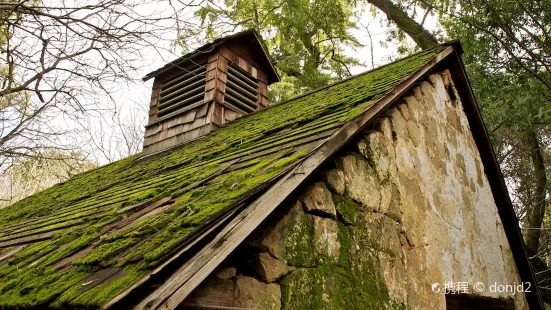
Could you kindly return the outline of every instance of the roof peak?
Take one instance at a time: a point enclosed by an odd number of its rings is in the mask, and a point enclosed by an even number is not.
[[[274,66],[270,55],[264,43],[261,35],[254,29],[250,28],[239,32],[221,37],[208,42],[192,51],[172,61],[157,69],[150,72],[143,77],[142,80],[146,81],[165,71],[169,70],[181,63],[185,62],[192,58],[196,57],[197,55],[209,52],[227,41],[242,38],[248,36],[254,37],[262,50],[268,64],[273,72],[273,76],[270,76],[271,82],[278,82],[280,78]]]

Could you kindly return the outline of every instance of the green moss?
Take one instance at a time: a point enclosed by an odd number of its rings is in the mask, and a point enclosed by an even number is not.
[[[309,268],[299,268],[280,280],[282,296],[282,309],[384,309],[406,309],[403,304],[390,298],[388,290],[380,275],[378,260],[375,255],[364,255],[365,252],[355,250],[353,233],[348,226],[339,223],[339,239],[341,246],[338,264],[331,263],[319,264]]]
[[[67,291],[62,295],[52,304],[50,306],[63,308],[70,303],[74,307],[88,308],[91,305],[101,305],[107,303],[112,297],[116,293],[124,290],[133,285],[137,280],[143,276],[146,269],[146,265],[142,263],[134,266],[130,266],[122,270],[119,276],[115,277],[106,281],[83,293],[81,293],[82,285],[78,286]]]
[[[390,300],[385,284],[376,275],[378,271],[366,268],[360,272],[357,270],[348,270],[336,265],[328,264],[313,268],[301,268],[284,277],[280,282],[282,293],[282,309],[291,309],[295,310],[308,309],[381,309],[388,305],[395,305],[400,304]]]
[[[341,267],[348,269],[350,268],[350,256],[352,245],[352,239],[351,234],[348,228],[339,221],[339,235],[340,250],[338,264]]]
[[[333,194],[333,199],[336,208],[337,214],[342,221],[346,224],[354,224],[355,222],[358,210],[361,210],[361,206],[359,206],[356,202],[351,199],[341,195]]]
[[[297,152],[290,156],[281,159],[276,162],[271,166],[269,171],[278,171],[282,168],[286,167],[307,155],[307,152],[304,150],[302,150]]]
[[[406,309],[404,304],[391,298],[387,287],[380,275],[381,271],[376,248],[366,247],[363,240],[365,233],[362,229],[365,225],[353,226],[338,222],[339,229],[338,233],[340,249],[339,257],[336,263],[320,260],[309,261],[311,265],[300,268],[287,275],[279,281],[282,295],[282,309]],[[355,205],[350,200],[339,195],[334,195],[335,203],[350,204]],[[308,243],[302,245],[311,257],[314,257],[315,250],[307,249]],[[293,213],[286,216],[294,219],[298,217]],[[309,240],[308,236],[304,235],[302,241]],[[291,229],[287,225],[285,229]],[[354,206],[350,209],[355,210]]]
[[[76,239],[71,238],[62,243],[63,242],[55,242],[61,244],[59,246],[66,245],[59,249],[54,253],[48,256],[44,262],[44,265],[48,265],[52,263],[56,262],[65,257],[83,248],[88,245],[95,240],[98,239],[99,235],[97,232],[91,230],[85,231],[81,234],[77,235],[82,230],[77,230],[76,233],[72,232],[67,234],[66,236],[74,237]]]
[[[306,267],[314,266],[318,259],[315,254],[314,241],[312,237],[314,234],[314,220],[312,216],[301,212],[297,216],[293,216],[290,222],[281,229],[283,229],[280,233],[284,241],[285,249],[285,258],[289,265],[295,266]]]
[[[111,242],[105,242],[101,244],[88,254],[82,258],[74,261],[73,262],[74,265],[97,265],[108,266],[110,259],[131,246],[139,240],[137,238],[129,237],[118,239]]]

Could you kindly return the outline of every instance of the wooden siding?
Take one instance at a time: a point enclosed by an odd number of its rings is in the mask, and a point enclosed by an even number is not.
[[[242,53],[247,59],[241,57],[224,45],[208,54],[200,55],[196,60],[192,59],[185,65],[170,70],[163,74],[156,77],[152,92],[148,124],[145,129],[143,155],[151,154],[197,138],[208,133],[212,130],[247,114],[266,108],[268,104],[267,98],[268,80],[267,74],[259,69],[246,55]]]

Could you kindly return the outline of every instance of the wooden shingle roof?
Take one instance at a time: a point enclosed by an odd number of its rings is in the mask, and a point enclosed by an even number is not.
[[[179,259],[213,231],[222,228],[231,220],[242,214],[251,203],[268,191],[285,175],[316,153],[320,148],[383,98],[392,95],[398,85],[415,74],[449,46],[439,46],[239,119],[201,138],[164,153],[142,159],[139,154],[78,175],[0,211],[0,305],[36,307],[101,307],[114,305],[139,286],[164,272],[165,268]],[[163,288],[156,297],[172,294],[169,287]]]

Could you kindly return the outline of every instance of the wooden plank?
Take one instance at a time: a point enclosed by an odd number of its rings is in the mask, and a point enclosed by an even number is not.
[[[192,239],[189,240],[188,244],[184,245],[184,247],[178,251],[170,258],[161,265],[151,272],[147,274],[142,277],[129,288],[114,298],[105,305],[104,304],[103,309],[117,309],[117,304],[131,293],[135,289],[143,285],[149,281],[151,277],[157,274],[176,259],[188,251],[199,242],[203,240],[204,237],[210,234],[217,229],[230,218],[233,216],[237,209],[234,209],[229,212],[220,219],[214,223],[205,227],[205,229],[203,230]]]
[[[79,295],[107,281],[117,274],[123,272],[123,270],[119,268],[109,267],[110,268],[101,269],[80,281],[81,286],[76,294]]]
[[[249,153],[241,158],[244,160],[251,160],[268,155],[280,152],[280,151],[295,148],[314,143],[323,143],[324,134],[326,139],[330,134],[337,130],[333,130],[333,131],[325,133],[312,137],[303,139],[289,143],[280,145],[277,147],[268,147],[261,151]]]
[[[183,125],[178,125],[180,126],[174,126],[170,128],[166,131],[166,137],[168,138],[174,136],[183,132]]]
[[[198,101],[203,96],[203,92],[198,89],[195,89],[180,95],[169,100],[165,102],[160,103],[158,107],[159,109],[158,115],[166,114],[169,111],[182,106],[182,107],[189,103]],[[192,97],[191,94],[195,94]]]
[[[237,56],[229,49],[227,47],[223,46],[221,47],[220,48],[219,55],[220,55],[224,57],[231,62],[233,62],[235,61]]]
[[[104,236],[108,236],[114,234],[125,227],[141,217],[142,215],[146,214],[155,209],[165,205],[171,201],[172,197],[168,196],[161,199],[138,211],[131,214],[127,217],[119,220],[104,227],[102,227],[101,231]]]
[[[205,104],[206,103],[202,100],[201,100],[183,107],[179,109],[167,114],[160,117],[158,119],[159,122],[163,121],[183,113],[201,106]],[[163,124],[163,127],[166,125],[166,126],[167,127],[162,129],[164,130],[168,129],[167,123]]]
[[[213,105],[214,105],[213,110],[212,122],[215,124],[219,126],[221,126],[227,122],[225,122],[224,113],[224,106],[214,102]]]
[[[221,104],[223,103],[225,94],[225,89],[224,92],[220,91],[215,92],[214,99],[213,97],[215,103]]]
[[[192,122],[195,120],[197,113],[198,110],[196,108],[185,113],[182,117],[181,123],[183,124],[187,123]]]
[[[237,68],[234,68],[234,66],[229,66],[228,69],[228,73],[230,74],[230,78],[233,75],[246,82],[256,86],[258,85],[258,80],[251,76],[246,74],[247,73],[239,72],[241,71]]]
[[[186,91],[190,89],[193,89],[198,87],[204,83],[206,83],[206,78],[202,77],[195,79],[191,79],[185,80],[163,91],[160,98],[163,100],[165,100],[179,93],[185,92]]]
[[[224,109],[224,117],[226,121],[226,122],[230,122],[236,119],[237,115],[238,114],[234,111],[229,109]]]
[[[138,305],[137,309],[174,309],[183,302],[190,292],[194,289],[240,244],[253,232],[256,227],[323,163],[334,154],[357,134],[367,126],[368,122],[388,106],[393,103],[412,87],[414,83],[425,75],[438,63],[454,51],[450,46],[399,84],[389,93],[337,131],[324,143],[305,158],[306,159],[296,166],[239,214],[224,227],[208,245],[203,248],[174,273],[168,281],[149,295]]]
[[[160,86],[160,82],[159,84],[157,77],[154,82],[154,85],[152,89],[152,93],[150,101],[150,106],[148,123],[151,123],[156,121],[156,116],[158,109],[158,105]]]
[[[198,138],[199,137],[201,136],[201,128],[194,128],[194,129],[187,131],[182,135],[178,137],[180,137],[182,139],[178,142],[183,142]]]
[[[227,92],[224,97],[224,104],[228,106],[228,107],[232,107],[238,112],[243,112],[243,114],[247,114],[255,111],[256,110],[256,106],[252,106],[249,104],[244,103],[244,102],[237,98],[233,97],[234,93]]]
[[[218,60],[217,67],[220,72],[226,72],[228,67],[229,63],[227,59],[223,57],[219,57]]]
[[[166,149],[173,146],[177,144],[178,138],[180,136],[175,136],[173,137],[159,141],[156,146],[158,151]]]
[[[151,126],[147,128],[146,128],[144,136],[147,137],[156,134],[161,131],[162,127],[160,126]]]
[[[262,81],[259,81],[258,84],[258,90],[261,95],[267,96],[268,94],[268,87],[266,83]]]
[[[69,265],[74,261],[83,257],[90,253],[94,247],[92,246],[88,246],[88,247],[76,251],[62,259],[54,265],[55,270],[59,270]]]
[[[156,136],[158,140],[157,141],[163,140],[167,138],[168,132],[168,131],[169,130],[165,129],[162,131]]]
[[[249,83],[244,81],[231,73],[228,76],[228,82],[230,81],[237,84],[246,89],[250,92],[252,93],[256,93],[258,92],[257,87],[259,85],[253,83]],[[253,85],[253,84],[254,84],[254,88]]]
[[[3,248],[15,246],[28,244],[37,242],[49,239],[53,237],[56,232],[57,231],[51,231],[49,232],[43,233],[25,237],[14,239],[8,241],[0,242],[0,248]]]
[[[161,82],[166,82],[183,75],[183,74],[187,73],[192,70],[199,67],[206,68],[207,63],[207,57],[204,55],[200,55],[200,56],[193,59],[194,60],[188,59],[178,63],[171,63],[170,66],[160,72],[155,75]]]
[[[181,116],[183,115],[178,115],[178,116],[167,120],[166,122],[167,126],[168,131],[169,130],[173,127],[180,125]],[[186,113],[185,111],[184,113]]]
[[[240,101],[245,103],[249,106],[254,107],[256,108],[257,104],[256,102],[238,92],[232,88],[228,88],[226,91],[226,96],[230,95],[232,97],[239,100]]]
[[[218,69],[214,68],[207,71],[206,76],[207,81],[211,79],[216,78]]]
[[[216,87],[217,79],[215,78],[208,80],[205,85],[205,90],[203,91],[207,92],[212,90]]]
[[[151,145],[157,142],[156,135],[152,135],[154,136],[149,136],[144,138],[144,147],[147,146]]]
[[[258,71],[258,73],[257,73],[259,82],[261,82],[265,84],[268,84],[268,78],[266,74],[264,73],[266,72]]]
[[[72,227],[77,226],[84,223],[80,220],[76,219],[62,225],[50,228],[41,229],[45,227],[51,226],[49,225],[44,225],[36,227],[30,226],[32,227],[25,227],[16,231],[15,233],[9,233],[3,236],[2,237],[2,241],[5,242],[12,240],[17,240],[23,238],[32,237],[44,233],[51,232],[55,232],[63,229]],[[61,220],[60,224],[64,222]]]
[[[204,93],[204,97],[203,101],[205,102],[209,102],[213,100],[215,97],[216,92],[215,88]]]
[[[0,257],[0,262],[1,262],[11,257],[22,250],[26,247],[25,245],[21,245],[16,247],[15,247],[7,252],[2,254]]]
[[[262,108],[266,108],[268,105],[268,98],[266,96],[260,95],[259,96],[259,109],[260,107]]]
[[[258,71],[255,67],[251,65],[250,69],[250,73],[253,77],[258,79]]]
[[[224,57],[220,57],[219,59],[218,68],[219,70],[217,78],[218,82],[217,83],[217,90],[213,98],[216,102],[221,103],[223,102],[226,88],[227,78],[227,72],[229,64],[228,60]],[[220,120],[224,121],[223,120],[223,118],[217,118],[217,125],[220,125]],[[220,115],[216,115],[217,117]]]
[[[196,115],[196,120],[197,118],[201,118],[205,116],[206,116],[207,113],[209,108],[212,104],[213,103],[208,103],[206,104],[205,104],[198,109]]]
[[[218,80],[223,84],[227,82],[227,68],[226,71],[220,71],[218,76]]]
[[[105,212],[101,212],[97,212],[84,214],[76,216],[62,217],[60,218],[52,217],[45,221],[40,221],[36,222],[32,225],[29,225],[12,230],[2,236],[3,241],[11,240],[23,237],[36,235],[37,233],[41,233],[51,231],[55,231],[64,229],[83,224],[83,221],[86,217],[86,221],[94,219],[111,213],[110,211]],[[46,228],[53,225],[57,225],[56,227],[50,228]]]
[[[218,60],[219,56],[219,53],[214,53],[208,56],[208,65],[211,66],[217,67],[215,66],[217,65],[212,63],[214,63]],[[210,68],[212,67],[208,67]]]
[[[225,102],[221,103],[226,107],[242,115],[245,115],[250,114],[248,113],[252,111],[252,109],[249,109],[249,111],[246,111],[235,105],[226,100],[223,101]],[[226,97],[225,99],[227,99]]]
[[[159,85],[155,85],[152,89],[152,93],[150,102],[150,106],[152,106],[156,105],[158,97],[159,97],[160,86]]]
[[[199,76],[203,76],[206,69],[204,66],[199,66],[195,68],[190,70],[185,70],[185,72],[183,75],[180,71],[179,74],[173,76],[173,78],[169,78],[164,80],[161,87],[164,90],[180,82],[180,81],[185,80],[191,77]]]
[[[256,101],[258,97],[258,92],[256,91],[251,91],[244,88],[234,82],[230,80],[228,81],[227,82],[228,90],[237,90],[241,92],[245,96],[252,101],[252,100]]]
[[[243,70],[249,73],[248,66],[250,65],[247,61],[240,57],[238,57],[238,59],[237,66]]]

